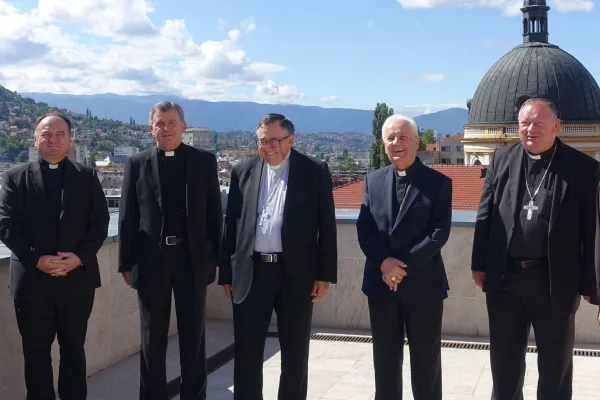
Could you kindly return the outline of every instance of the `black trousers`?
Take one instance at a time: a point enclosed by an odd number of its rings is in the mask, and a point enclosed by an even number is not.
[[[538,366],[539,378],[537,392],[537,398],[541,400],[566,400],[572,398],[574,331],[574,314],[564,315],[557,315],[552,308],[549,290],[549,275],[547,267],[540,266],[517,270],[515,267],[508,270],[500,290],[487,295],[487,307],[489,316],[491,369],[494,382],[492,400],[523,400],[522,390],[525,376],[525,358],[530,326],[533,325],[538,352]]]
[[[60,282],[61,277],[55,277],[56,281],[42,288],[21,295],[14,302],[18,327],[22,338],[27,396],[27,400],[55,400],[51,354],[51,347],[56,337],[60,348],[60,357],[58,387],[59,398],[63,400],[84,400],[87,396],[86,373],[86,359],[84,347],[87,331],[88,320],[91,314],[95,293],[95,289],[74,287]]]
[[[242,303],[233,305],[234,331],[234,400],[262,400],[264,351],[266,336],[273,309],[277,314],[277,319],[281,356],[281,372],[278,396],[278,400],[305,400],[307,396],[307,386],[309,347],[313,305],[311,293],[298,293],[286,277],[283,263],[263,263],[255,260],[252,285],[248,295]]]
[[[180,399],[185,400],[193,400],[206,399],[207,376],[204,329],[205,318],[206,286],[198,287],[194,278],[187,245],[181,244],[174,246],[166,246],[161,252],[160,265],[163,269],[156,275],[151,283],[145,283],[138,288],[138,293],[141,323],[140,391],[139,400],[166,400],[168,397],[166,375],[166,357],[171,309],[171,299],[174,292],[179,340],[181,375],[181,384]]]
[[[415,400],[442,400],[441,339],[441,333],[443,309],[443,300],[424,303],[402,304],[391,292],[390,295],[380,298],[374,298],[370,297],[368,301],[372,334],[376,392],[374,400],[401,400],[403,392],[402,368],[405,332],[407,337],[410,351],[411,376],[413,396]]]

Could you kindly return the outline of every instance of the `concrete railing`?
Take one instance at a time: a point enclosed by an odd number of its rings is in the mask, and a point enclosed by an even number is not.
[[[140,337],[139,313],[136,292],[125,285],[117,269],[118,237],[108,239],[98,254],[102,281],[102,287],[97,290],[92,314],[89,323],[86,345],[88,369],[89,375],[118,362],[139,351]],[[364,262],[364,257],[358,245],[354,220],[340,219],[338,225],[338,284],[333,286],[325,299],[314,307],[313,327],[327,329],[369,329],[369,318],[366,298],[361,291]],[[484,296],[473,284],[469,270],[473,232],[473,228],[467,223],[454,223],[448,244],[442,250],[451,289],[444,308],[443,334],[478,337],[488,337],[488,323]],[[23,398],[24,386],[21,341],[16,324],[13,303],[6,289],[0,297],[0,398]],[[583,303],[576,317],[576,342],[580,344],[600,344],[600,329],[596,321],[597,308]],[[232,320],[231,303],[216,284],[211,284],[208,291],[207,318],[219,320]],[[0,287],[7,288],[9,276],[8,258],[0,260]],[[175,313],[173,306],[170,333],[176,335]],[[53,347],[53,361],[57,372],[58,348],[56,342]]]

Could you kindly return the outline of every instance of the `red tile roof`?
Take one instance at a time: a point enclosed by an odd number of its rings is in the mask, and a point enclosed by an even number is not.
[[[477,211],[484,179],[481,171],[487,167],[483,166],[445,165],[431,165],[430,167],[438,171],[451,178],[453,183],[453,191],[452,206],[453,210],[470,211]],[[335,207],[338,209],[359,209],[362,200],[363,180],[342,185],[334,188],[333,191]]]

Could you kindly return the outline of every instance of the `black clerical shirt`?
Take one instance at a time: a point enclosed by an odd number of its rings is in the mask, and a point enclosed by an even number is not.
[[[400,209],[403,201],[406,195],[407,190],[416,169],[418,161],[414,160],[416,161],[404,171],[405,176],[399,176],[399,171],[395,170],[394,174],[395,196],[393,196],[393,215],[395,221],[400,211]]]
[[[557,145],[556,142],[553,147],[540,155],[540,159],[534,160],[523,149],[523,158],[521,172],[523,176],[522,183],[519,188],[519,209],[518,217],[515,222],[515,227],[509,250],[509,257],[517,259],[540,259],[547,258],[548,250],[548,242],[549,222],[552,204],[554,177],[552,170],[548,171],[543,183],[541,183],[544,175],[548,169]],[[533,206],[538,208],[531,211],[531,219],[527,219],[529,211],[525,208],[530,204],[531,197],[534,193],[540,185],[538,193],[534,197]],[[524,181],[525,176],[529,187],[529,192]],[[555,157],[552,164],[556,162]]]
[[[39,161],[42,171],[42,175],[44,183],[44,189],[51,214],[56,223],[59,221],[62,208],[62,196],[64,184],[64,168],[65,161],[64,159],[57,164],[51,165],[46,161],[40,157]]]
[[[187,178],[185,154],[185,148],[181,144],[174,152],[173,156],[167,156],[164,151],[159,149],[159,172],[162,196],[164,205],[164,219],[163,237],[172,236],[183,238],[187,236],[186,211],[186,184]]]

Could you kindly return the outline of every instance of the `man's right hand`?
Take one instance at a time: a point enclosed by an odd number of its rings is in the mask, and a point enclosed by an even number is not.
[[[397,286],[407,274],[406,270],[405,270],[407,264],[393,257],[387,257],[383,262],[380,268],[382,272],[382,277],[384,281],[390,288],[390,290],[397,291]]]
[[[62,265],[55,263],[63,259],[61,258],[63,257],[56,255],[57,256],[45,255],[40,257],[37,263],[36,267],[43,272],[55,276],[66,276],[67,274],[66,272],[54,271],[62,268]]]
[[[129,277],[130,279],[130,272],[126,271],[127,272],[122,272],[122,275],[125,283],[129,286],[130,284]]]
[[[483,290],[483,286],[485,281],[485,272],[479,271],[472,271],[472,276],[473,280],[478,287],[482,290]]]
[[[223,285],[222,285],[226,296],[231,299],[232,297],[232,285],[230,284],[225,284]]]

